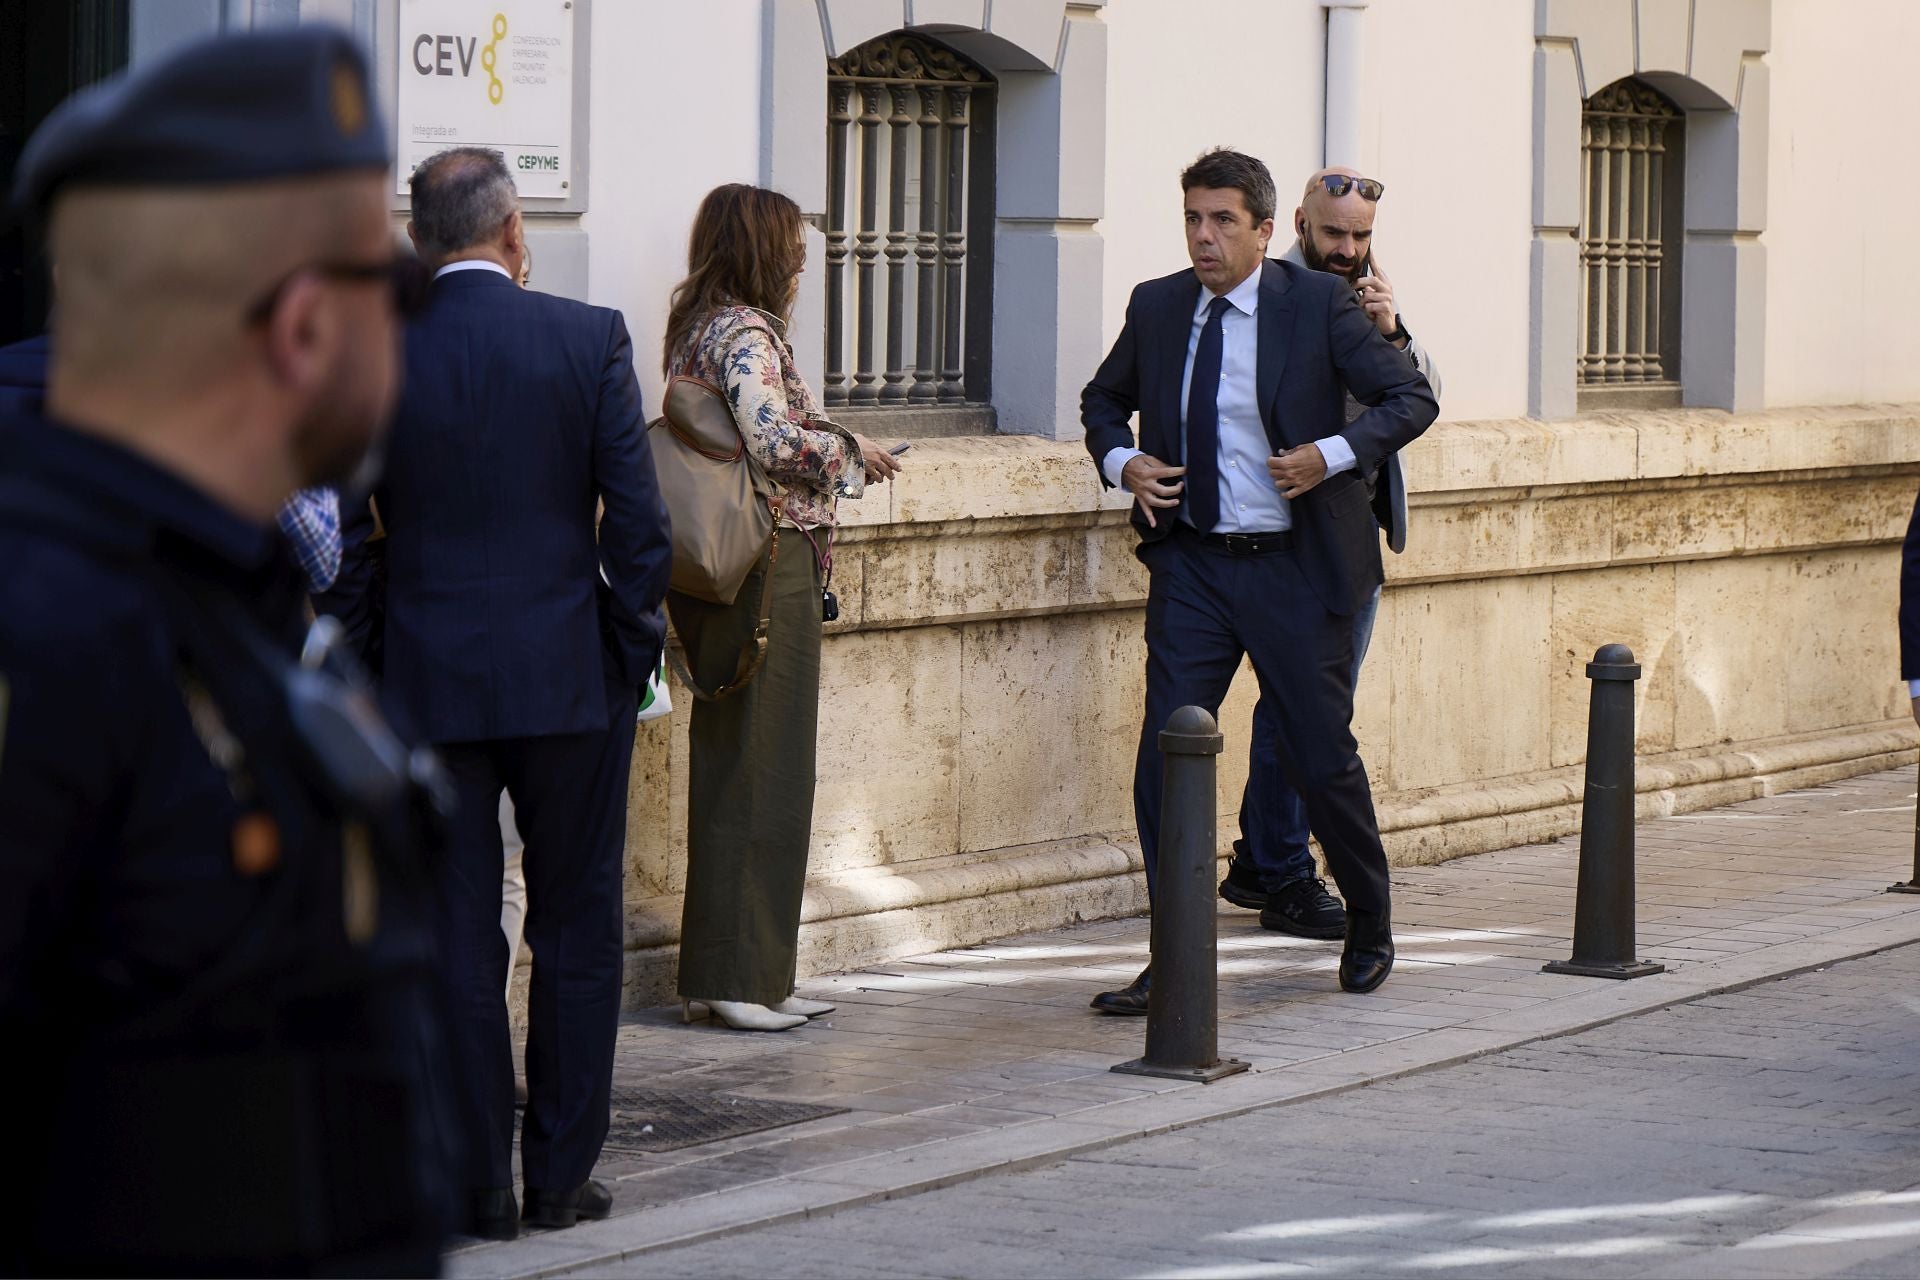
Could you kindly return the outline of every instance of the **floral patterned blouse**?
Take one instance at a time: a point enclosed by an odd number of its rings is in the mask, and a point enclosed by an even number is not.
[[[859,449],[848,432],[828,422],[797,370],[779,320],[765,312],[741,305],[718,310],[675,354],[669,374],[691,376],[723,390],[749,452],[772,480],[786,487],[785,514],[787,522],[804,529],[834,525],[837,499],[862,497],[866,469]]]

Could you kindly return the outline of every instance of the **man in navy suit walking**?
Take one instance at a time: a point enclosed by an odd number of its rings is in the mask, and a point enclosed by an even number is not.
[[[1146,713],[1136,760],[1134,802],[1150,892],[1156,871],[1162,764],[1157,735],[1175,709],[1194,704],[1216,713],[1244,654],[1252,659],[1263,697],[1277,708],[1280,768],[1301,796],[1347,904],[1347,930],[1339,981],[1350,992],[1372,991],[1384,981],[1393,963],[1388,876],[1365,771],[1351,732],[1353,616],[1383,579],[1378,538],[1363,477],[1419,435],[1438,413],[1425,379],[1363,314],[1350,287],[1330,274],[1265,258],[1276,206],[1276,189],[1264,163],[1221,148],[1203,155],[1181,175],[1190,269],[1137,286],[1121,333],[1081,398],[1086,443],[1104,482],[1133,492],[1139,557],[1149,570]],[[1147,1012],[1151,967],[1128,987],[1096,996],[1093,1008],[1121,1015]],[[1348,423],[1343,404],[1348,390],[1368,410]],[[1138,447],[1128,422],[1139,412]]]
[[[620,313],[518,288],[526,244],[511,174],[498,152],[466,147],[436,154],[413,173],[411,237],[436,278],[426,309],[407,333],[405,386],[376,500],[386,531],[386,583],[381,617],[383,694],[396,716],[440,749],[459,791],[442,896],[442,950],[464,1052],[458,1099],[470,1137],[466,1175],[474,1234],[510,1239],[521,1221],[555,1228],[609,1212],[609,1192],[590,1177],[606,1133],[623,955],[622,857],[637,696],[659,656],[671,555],[668,521],[656,484],[626,326]],[[503,856],[498,811],[502,788],[512,797],[527,846],[528,911],[524,933],[533,951],[522,1154],[524,1213],[512,1194],[514,1075],[506,1002],[507,944],[500,927]],[[368,582],[365,511],[350,526],[348,584]]]

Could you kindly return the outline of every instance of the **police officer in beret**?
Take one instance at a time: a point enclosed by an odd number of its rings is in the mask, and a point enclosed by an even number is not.
[[[325,625],[306,631],[303,577],[274,527],[274,512],[294,489],[347,480],[374,444],[397,393],[398,312],[419,290],[390,237],[386,190],[390,162],[360,54],[343,34],[304,27],[204,42],[63,104],[29,143],[17,174],[15,205],[45,228],[62,272],[44,407],[14,407],[0,427],[0,1065],[0,1091],[11,1111],[1,1185],[0,1272],[432,1274],[453,1210],[440,1083],[446,1068],[427,903],[445,788],[432,758],[394,737]]]

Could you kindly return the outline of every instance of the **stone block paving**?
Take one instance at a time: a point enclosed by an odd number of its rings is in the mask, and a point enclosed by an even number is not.
[[[1031,1172],[991,1175],[953,1187],[582,1270],[579,1274],[639,1276],[1139,1277],[1143,1280],[1254,1280],[1288,1276],[1915,1277],[1920,1264],[1920,997],[1920,946],[1910,946],[1358,1091],[1131,1141]]]
[[[620,1031],[615,1084],[639,1088],[697,1088],[842,1105],[846,1114],[673,1153],[608,1157],[597,1172],[614,1186],[616,1217],[774,1179],[828,1172],[837,1164],[998,1130],[1012,1131],[1142,1096],[1204,1086],[1109,1073],[1114,1063],[1140,1056],[1145,1020],[1101,1017],[1086,1008],[1093,993],[1128,983],[1148,959],[1148,921],[1137,917],[1044,932],[801,982],[801,994],[836,1001],[839,1011],[791,1033],[755,1034],[679,1022],[677,1007],[629,1015]],[[1316,1066],[1351,1051],[1407,1041],[1511,1011],[1516,1017],[1619,983],[1541,974],[1541,963],[1570,954],[1578,838],[1393,871],[1398,967],[1380,992],[1354,997],[1337,989],[1338,943],[1304,941],[1261,930],[1256,914],[1223,906],[1219,917],[1221,1054],[1248,1060],[1257,1073]],[[1653,819],[1638,826],[1639,954],[1679,972],[1920,910],[1920,897],[1887,896],[1885,887],[1911,873],[1914,773],[1903,769],[1686,816]],[[486,1271],[488,1248],[527,1249],[519,1245],[466,1247],[463,1271]]]

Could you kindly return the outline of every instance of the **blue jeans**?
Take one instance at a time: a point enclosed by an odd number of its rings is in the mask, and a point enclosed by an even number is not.
[[[1249,776],[1240,813],[1241,839],[1234,844],[1235,857],[1249,859],[1265,890],[1271,892],[1290,882],[1315,875],[1314,864],[1308,843],[1310,834],[1306,806],[1282,774],[1275,745],[1280,731],[1276,710],[1263,695],[1253,714]],[[1381,597],[1379,588],[1353,615],[1353,684],[1357,688],[1360,669],[1369,646]]]

